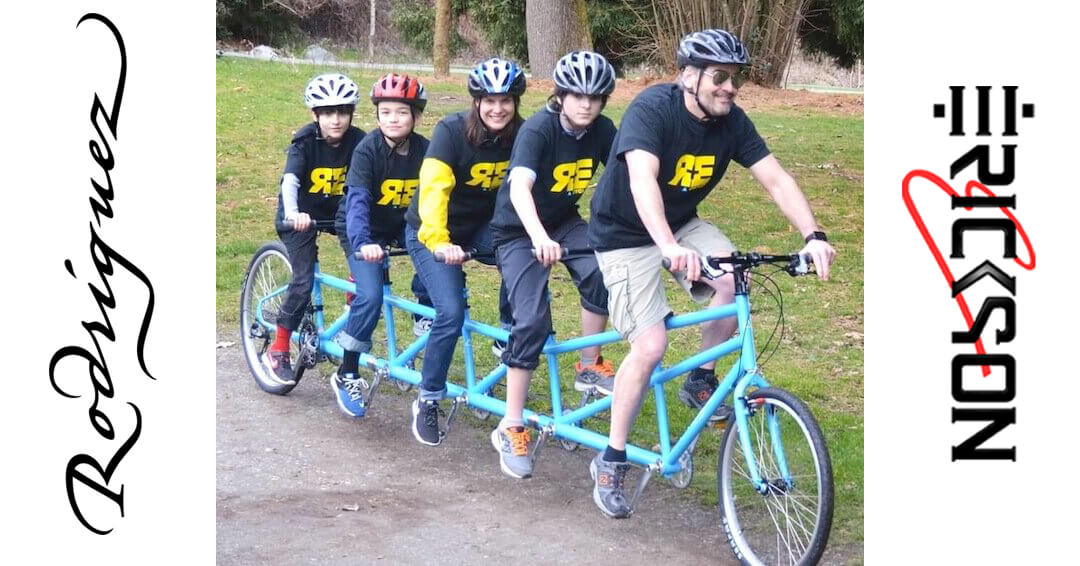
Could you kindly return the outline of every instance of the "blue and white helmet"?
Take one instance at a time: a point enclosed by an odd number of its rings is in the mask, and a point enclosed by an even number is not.
[[[573,51],[560,58],[556,64],[553,73],[554,83],[558,89],[588,96],[606,96],[611,94],[615,87],[615,72],[610,63],[600,54],[590,51]]]
[[[355,106],[359,98],[359,89],[355,82],[340,73],[329,73],[317,76],[309,82],[305,90],[304,99],[305,103],[310,110],[319,107],[349,105]]]
[[[746,65],[750,63],[747,52],[740,40],[724,29],[707,29],[702,31],[690,33],[681,40],[677,53],[677,61],[678,67],[693,66],[703,68],[711,64],[729,64]]]
[[[491,58],[478,64],[470,73],[468,78],[467,87],[471,96],[478,97],[488,94],[504,94],[514,96],[519,96],[523,94],[526,88],[526,82],[523,71],[514,62],[497,58]]]

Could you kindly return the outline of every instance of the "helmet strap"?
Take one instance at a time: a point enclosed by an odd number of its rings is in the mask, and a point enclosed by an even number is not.
[[[711,114],[701,103],[699,97],[700,86],[704,75],[703,70],[705,69],[699,69],[698,77],[698,81],[694,91],[692,93],[694,96],[694,100],[698,107],[705,116],[705,118],[698,120],[704,123],[713,123],[719,121],[722,117],[722,116]]]

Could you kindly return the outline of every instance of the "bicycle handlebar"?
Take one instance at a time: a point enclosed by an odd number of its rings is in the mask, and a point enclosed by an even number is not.
[[[335,220],[311,220],[311,227],[320,230],[325,230],[334,228]],[[295,224],[293,220],[283,219],[275,224],[277,231],[286,232],[290,232],[295,230]]]
[[[394,257],[408,255],[408,251],[405,249],[395,249],[389,246],[383,246],[383,257]],[[360,251],[354,251],[354,258],[362,261],[366,261]],[[380,262],[381,260],[375,260]]]
[[[711,279],[724,273],[715,274],[712,270],[719,270],[724,271],[720,264],[730,264],[734,271],[740,271],[764,264],[773,264],[784,263],[788,264],[782,269],[793,276],[810,274],[810,267],[813,263],[812,258],[809,254],[796,254],[780,255],[762,254],[755,252],[743,254],[736,251],[731,256],[707,256],[700,258],[702,263],[702,276]],[[670,270],[670,260],[666,256],[661,261],[664,268]]]
[[[464,251],[464,257],[463,262],[468,261],[474,259],[475,250]],[[435,261],[441,263],[445,263],[445,256],[440,252],[433,253]]]

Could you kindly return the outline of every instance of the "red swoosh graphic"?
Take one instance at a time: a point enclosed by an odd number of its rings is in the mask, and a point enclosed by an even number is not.
[[[931,181],[946,193],[952,196],[961,196],[947,182],[929,171],[915,169],[906,175],[902,184],[902,196],[908,210],[943,274],[950,288],[955,284],[955,279],[935,241],[929,232],[910,195],[910,182],[917,177]],[[1024,243],[1029,255],[1029,261],[1025,263],[1018,257],[1013,260],[1025,270],[1033,270],[1035,266],[1035,252],[1027,235],[1020,223],[1007,207],[1000,207],[1001,211],[1013,222]],[[973,326],[973,317],[962,293],[955,297],[969,329]],[[970,197],[974,189],[978,189],[986,195],[992,197],[997,196],[980,182],[972,180],[967,183],[965,189],[965,196]],[[980,354],[987,354],[981,336],[976,342],[976,351]],[[983,366],[983,377],[990,376],[990,366]],[[965,209],[971,210],[972,206]]]

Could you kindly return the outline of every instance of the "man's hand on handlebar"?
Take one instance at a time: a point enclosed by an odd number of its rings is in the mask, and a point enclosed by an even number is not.
[[[683,272],[687,280],[693,282],[699,280],[701,273],[701,258],[694,250],[675,244],[664,245],[659,247],[663,257],[669,261],[669,270],[676,273]]]
[[[834,248],[826,241],[814,239],[809,242],[805,246],[799,253],[806,254],[810,256],[818,274],[822,280],[829,280],[829,268],[834,260],[836,252]]]

